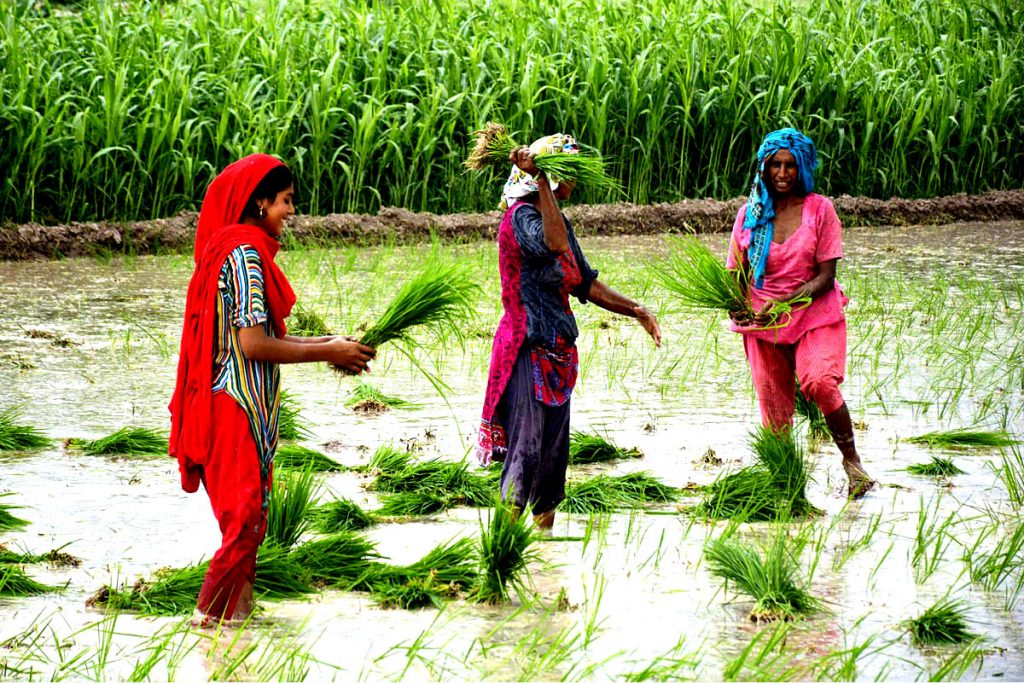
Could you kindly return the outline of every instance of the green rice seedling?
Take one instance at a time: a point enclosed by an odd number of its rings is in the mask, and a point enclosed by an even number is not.
[[[23,506],[0,503],[0,531],[18,530],[23,529],[30,524],[27,520],[20,518],[9,512],[23,507]],[[9,492],[0,494],[0,498],[10,496],[14,493]]]
[[[387,342],[395,341],[409,345],[415,344],[412,334],[413,329],[426,328],[438,336],[449,333],[461,338],[462,331],[475,315],[476,304],[479,299],[480,287],[473,282],[468,264],[456,261],[446,263],[435,255],[429,258],[421,271],[404,285],[378,319],[360,338],[361,343],[375,348]],[[344,368],[331,364],[336,371],[347,372]]]
[[[283,470],[275,474],[267,505],[267,520],[266,543],[276,545],[284,549],[291,548],[312,525],[311,513],[320,490],[320,485],[314,472]]]
[[[308,311],[298,307],[290,316],[288,322],[288,333],[292,335],[306,337],[320,337],[327,336],[331,334],[322,316],[312,311]]]
[[[831,438],[831,434],[820,409],[817,404],[807,398],[801,390],[797,381],[795,397],[795,411],[797,415],[805,419],[808,424],[808,431],[810,438],[818,441]]]
[[[534,531],[528,521],[528,516],[521,515],[509,504],[500,500],[489,514],[489,519],[486,523],[481,519],[480,549],[481,569],[478,582],[470,592],[469,598],[474,601],[488,603],[500,603],[510,598],[510,590],[522,595],[525,589],[527,566],[533,555],[529,547],[534,542]]]
[[[669,236],[670,249],[667,257],[660,262],[652,263],[651,270],[656,280],[671,293],[680,298],[683,305],[689,309],[709,309],[753,315],[746,294],[748,278],[743,270],[729,270],[710,249],[692,236],[682,238]]]
[[[921,645],[961,644],[975,640],[978,636],[970,631],[966,614],[966,608],[963,602],[946,597],[941,599],[918,616],[907,620],[903,624],[910,634],[914,642]]]
[[[277,448],[274,458],[275,468],[280,468],[296,470],[309,470],[315,472],[338,472],[346,470],[344,466],[320,451],[299,445],[287,444],[280,444]]]
[[[435,499],[447,499],[451,505],[487,506],[493,499],[500,475],[495,471],[485,471],[481,474],[471,472],[469,463],[465,460],[455,462],[438,458],[416,459],[410,454],[389,446],[382,446],[376,450],[368,465],[368,470],[376,476],[371,488],[381,492],[394,493],[412,492],[432,494]]]
[[[36,595],[56,591],[57,587],[48,586],[38,582],[27,575],[18,565],[10,564],[0,564],[0,597],[19,597]]]
[[[801,665],[794,663],[794,654],[786,649],[787,639],[793,627],[789,622],[781,621],[769,629],[758,630],[740,653],[724,665],[722,678],[726,681],[796,681],[805,676]]]
[[[299,562],[297,557],[287,550],[273,544],[264,543],[259,549],[253,590],[256,595],[264,598],[279,599],[295,598],[313,591],[306,567]]]
[[[582,481],[566,483],[566,497],[559,506],[559,510],[578,514],[601,513],[623,508],[637,508],[647,503],[675,501],[679,495],[678,490],[665,484],[657,478],[643,471],[621,475],[600,474]]]
[[[922,496],[920,500],[911,563],[918,582],[923,582],[935,572],[942,561],[946,551],[955,539],[951,531],[958,514],[955,510],[944,519],[939,515],[940,501],[937,497],[932,507],[927,506]]]
[[[995,591],[1001,587],[1005,587],[1005,605],[1007,610],[1012,610],[1024,590],[1024,525],[1018,525],[1008,534],[999,526],[994,529],[998,534],[998,540],[995,546],[990,552],[984,553],[978,551],[977,544],[972,548],[965,548],[963,558],[969,569],[972,580],[979,583],[988,591]]]
[[[36,449],[48,446],[52,441],[35,427],[20,424],[21,412],[19,407],[11,407],[0,412],[0,451]]]
[[[124,427],[106,437],[95,440],[70,440],[69,445],[80,449],[88,455],[139,454],[168,454],[168,439],[158,431],[148,428]]]
[[[932,447],[955,448],[989,448],[1010,447],[1018,442],[1005,431],[989,431],[960,428],[948,430],[931,432],[904,439],[909,443],[922,444]]]
[[[788,538],[784,532],[780,532],[760,552],[752,546],[741,542],[728,535],[718,538],[706,547],[704,553],[712,574],[735,583],[738,588],[755,599],[755,604],[750,613],[750,619],[754,621],[770,621],[778,619],[790,619],[817,609],[821,603],[811,595],[799,579],[799,569]]]
[[[375,511],[375,515],[383,517],[399,517],[428,515],[444,511],[453,505],[452,500],[447,496],[435,492],[418,490],[391,494],[384,497],[381,506]]]
[[[395,566],[381,563],[374,566],[366,579],[369,584],[387,582],[402,584],[417,578],[431,577],[436,586],[444,586],[455,592],[473,586],[476,582],[480,565],[480,553],[475,540],[468,538],[459,538],[439,545],[419,560],[407,566]]]
[[[581,185],[601,194],[622,193],[622,188],[619,182],[607,174],[604,161],[600,156],[587,151],[581,151],[575,154],[554,153],[537,155],[534,159],[537,168],[553,179],[572,179]],[[488,122],[484,128],[474,132],[476,140],[473,148],[463,163],[466,168],[479,171],[495,165],[503,168],[509,164],[510,153],[518,146],[501,123]]]
[[[809,477],[805,469],[803,452],[789,431],[778,433],[760,426],[752,435],[752,445],[756,458],[755,463],[738,471],[721,476],[706,489],[703,502],[695,508],[698,514],[713,518],[740,520],[785,520],[814,514],[816,510],[805,496]]]
[[[342,498],[320,505],[311,511],[310,516],[314,528],[319,532],[325,534],[331,534],[336,532],[355,531],[368,527],[376,523],[377,519],[375,515],[362,509],[354,502],[348,499]]]
[[[278,422],[279,439],[284,440],[309,440],[314,436],[306,422],[302,419],[298,402],[288,391],[280,390],[280,408]]]
[[[1013,445],[1008,451],[1004,451],[1001,455],[1001,462],[997,465],[990,466],[1006,489],[1010,504],[1019,510],[1024,504],[1024,453],[1017,445]]]
[[[570,464],[578,465],[633,458],[643,458],[642,452],[635,448],[627,449],[617,446],[602,436],[597,434],[586,433],[579,431],[572,431],[570,435],[570,443],[569,460]]]
[[[403,583],[381,582],[373,584],[370,589],[371,596],[378,605],[383,608],[395,608],[405,610],[409,610],[427,607],[441,607],[443,604],[444,588],[438,587],[431,577],[415,577]]]
[[[387,395],[374,386],[361,381],[353,390],[345,402],[345,406],[359,412],[377,413],[389,410],[393,408],[410,408],[418,405],[400,398]]]
[[[372,571],[373,561],[379,557],[374,544],[358,534],[348,531],[335,533],[323,538],[306,542],[297,547],[291,554],[292,558],[315,583],[350,589],[360,586],[368,574]]]
[[[949,459],[944,459],[933,455],[930,462],[924,463],[912,464],[905,469],[912,474],[933,477],[945,477],[962,474],[965,472],[959,468]]]

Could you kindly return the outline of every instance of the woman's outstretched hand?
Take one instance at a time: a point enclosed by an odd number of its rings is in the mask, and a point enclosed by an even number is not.
[[[534,156],[526,146],[520,146],[513,149],[509,156],[509,160],[522,171],[536,177],[541,173],[534,161]]]
[[[360,374],[369,370],[368,363],[376,356],[376,349],[360,343],[349,337],[337,336],[327,342],[328,348],[328,361],[354,374]]]
[[[728,315],[735,324],[740,327],[765,327],[771,323],[771,318],[768,312],[772,305],[772,302],[766,302],[759,311],[753,312],[748,310],[738,311],[729,311]]]
[[[656,316],[643,305],[633,306],[633,313],[640,324],[651,337],[657,347],[661,347],[661,331]]]

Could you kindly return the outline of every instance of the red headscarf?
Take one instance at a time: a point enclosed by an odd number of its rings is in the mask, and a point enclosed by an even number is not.
[[[253,246],[259,254],[264,276],[266,306],[276,336],[283,337],[286,331],[284,320],[289,314],[295,301],[295,295],[286,278],[274,261],[279,245],[276,240],[259,227],[241,224],[242,213],[254,190],[270,170],[284,164],[276,158],[263,154],[253,154],[230,165],[210,184],[203,202],[197,227],[194,254],[196,266],[188,288],[175,391],[169,406],[171,414],[170,455],[178,459],[184,490],[194,492],[199,486],[199,467],[208,462],[212,440],[212,390],[219,273],[229,254],[243,244]]]

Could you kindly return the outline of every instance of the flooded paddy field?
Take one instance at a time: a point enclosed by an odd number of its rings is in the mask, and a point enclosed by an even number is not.
[[[721,315],[686,313],[654,283],[646,264],[667,250],[661,237],[593,237],[581,243],[605,282],[647,304],[661,318],[665,346],[656,350],[636,323],[579,303],[581,374],[573,400],[573,426],[642,450],[643,459],[571,468],[570,480],[602,472],[646,471],[687,492],[675,503],[595,515],[559,514],[552,535],[537,542],[527,595],[494,607],[455,599],[436,609],[382,609],[366,593],[324,590],[302,600],[263,601],[251,625],[218,633],[191,630],[186,617],[149,617],[85,606],[102,585],[131,584],[163,567],[181,567],[210,557],[220,542],[206,496],[183,494],[171,459],[88,456],[62,445],[65,438],[99,438],[127,425],[166,429],[190,255],[0,263],[0,300],[6,324],[0,331],[0,409],[19,404],[22,418],[55,440],[47,449],[0,453],[0,495],[29,526],[0,534],[6,548],[41,553],[58,548],[82,560],[75,568],[38,563],[23,566],[31,577],[63,590],[25,598],[0,598],[0,677],[7,679],[598,679],[1024,679],[1024,577],[1019,560],[995,575],[981,567],[1021,526],[1020,449],[950,449],[904,442],[905,437],[964,426],[1024,436],[1024,249],[1020,222],[847,229],[839,277],[848,296],[849,356],[844,393],[858,426],[857,441],[865,466],[882,484],[861,501],[847,504],[838,451],[828,442],[810,442],[810,500],[824,514],[785,525],[747,522],[734,533],[744,541],[766,541],[781,530],[792,538],[802,579],[821,606],[800,619],[763,624],[748,619],[754,601],[710,573],[703,549],[729,527],[686,512],[700,501],[698,488],[752,460],[748,434],[760,421],[740,341]],[[357,382],[323,366],[283,367],[283,386],[296,401],[312,433],[305,443],[349,466],[365,465],[377,446],[412,444],[426,456],[465,458],[474,443],[493,331],[500,313],[496,248],[489,242],[436,245],[438,251],[471,264],[486,294],[463,340],[424,340],[415,361],[447,384],[442,395],[405,356],[383,346],[367,382],[418,405],[373,416],[344,406]],[[336,333],[356,332],[382,310],[407,274],[416,272],[432,248],[422,245],[292,250],[278,257],[304,308],[321,314]],[[447,539],[479,536],[483,510],[459,506],[444,513],[371,526],[365,533],[393,563],[411,563]],[[917,646],[902,624],[947,595],[963,602],[975,641],[959,646]],[[362,473],[322,475],[322,499],[343,495],[372,510],[378,501]],[[965,473],[936,479],[905,470],[934,456],[950,459]],[[700,237],[724,254],[725,234]]]

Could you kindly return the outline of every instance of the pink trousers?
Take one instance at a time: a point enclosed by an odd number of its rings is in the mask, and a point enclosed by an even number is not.
[[[778,344],[744,335],[744,346],[760,407],[763,425],[777,429],[791,426],[794,411],[795,379],[799,379],[801,389],[805,396],[819,406],[823,414],[828,415],[841,407],[844,401],[838,386],[843,382],[846,360],[846,320],[810,330],[792,344]]]

